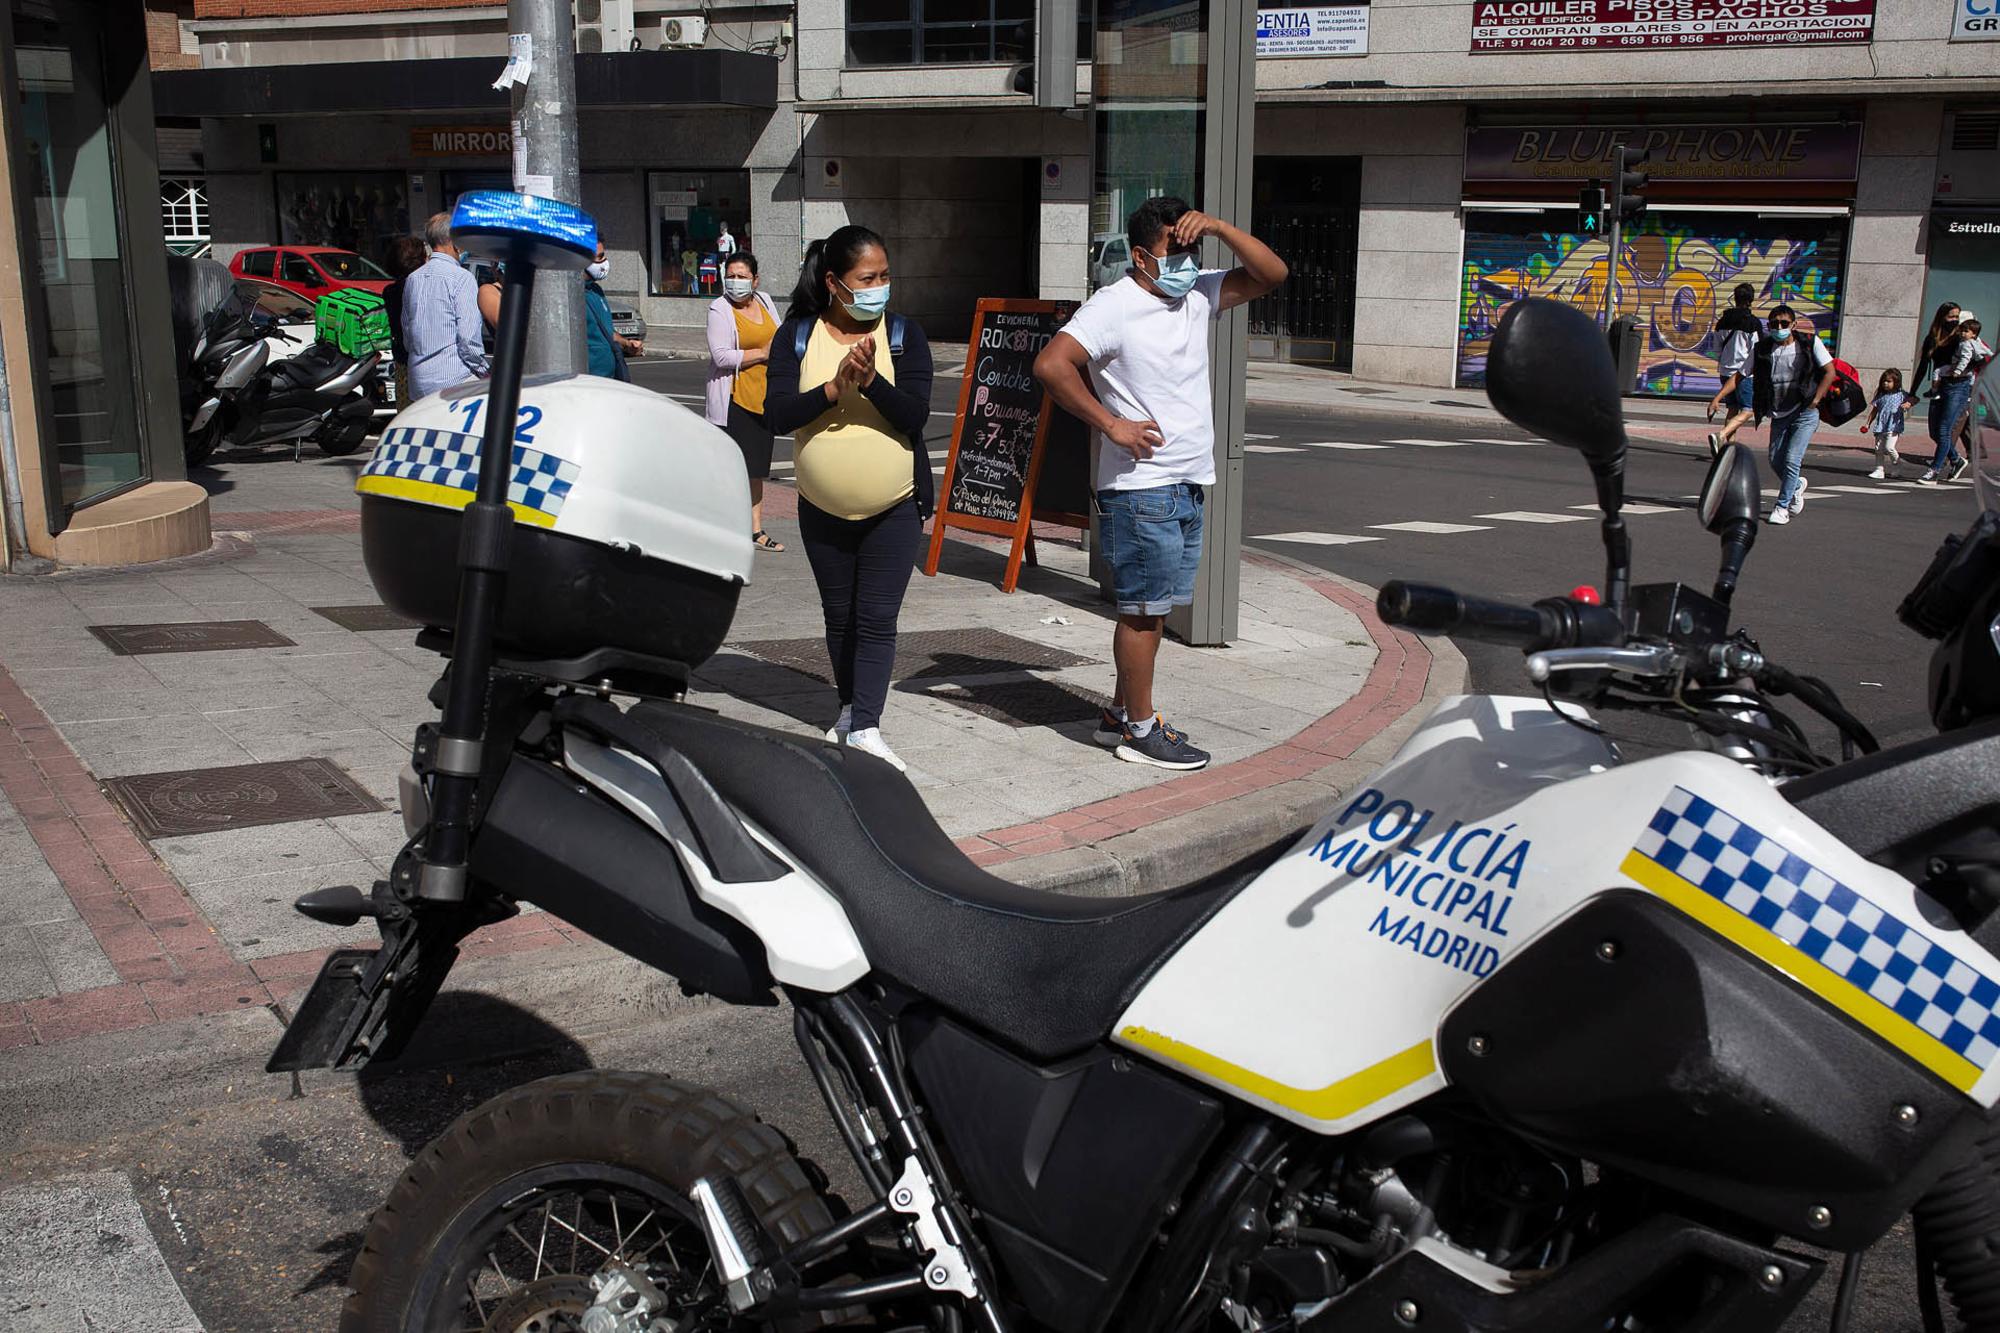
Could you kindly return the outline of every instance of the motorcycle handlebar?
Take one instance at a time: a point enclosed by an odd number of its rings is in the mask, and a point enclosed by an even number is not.
[[[1558,598],[1545,599],[1527,607],[1464,594],[1443,587],[1391,580],[1378,593],[1377,610],[1384,622],[1431,634],[1459,634],[1533,651],[1582,646],[1618,646],[1625,642],[1625,630],[1617,614],[1604,607]]]

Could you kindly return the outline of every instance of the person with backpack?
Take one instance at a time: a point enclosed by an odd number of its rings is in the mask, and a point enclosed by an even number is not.
[[[1758,425],[1768,417],[1771,422],[1769,453],[1771,465],[1781,480],[1780,493],[1767,520],[1774,525],[1787,524],[1802,511],[1807,482],[1801,473],[1803,458],[1820,421],[1820,403],[1833,386],[1836,377],[1832,355],[1814,333],[1794,329],[1796,315],[1790,306],[1781,303],[1770,313],[1766,336],[1757,344],[1753,362],[1753,410]]]
[[[773,434],[793,434],[800,534],[820,595],[841,711],[827,738],[873,755],[903,771],[904,765],[884,739],[880,727],[894,660],[899,614],[935,492],[924,436],[934,366],[926,337],[917,322],[887,312],[891,294],[889,257],[882,237],[866,227],[848,224],[810,246],[786,317],[770,344],[764,413]]]
[[[1974,381],[1992,354],[1980,338],[1982,327],[1979,320],[1962,315],[1950,334],[1934,348],[1930,357],[1935,387],[1929,414],[1930,434],[1937,447],[1929,470],[1917,480],[1924,485],[1957,479],[1969,464],[1969,458],[1959,456],[1955,448],[1963,420],[1968,413]]]
[[[1753,414],[1753,395],[1750,374],[1754,353],[1763,331],[1762,324],[1751,310],[1755,295],[1755,286],[1744,281],[1734,288],[1732,306],[1715,321],[1713,332],[1720,340],[1717,356],[1720,385],[1708,405],[1707,419],[1711,422],[1726,401],[1730,408],[1720,432],[1709,432],[1707,439],[1711,455],[1718,455]]]

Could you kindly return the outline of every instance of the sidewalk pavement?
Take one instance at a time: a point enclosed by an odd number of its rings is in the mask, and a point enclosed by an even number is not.
[[[65,1066],[63,1042],[166,1025],[180,1045],[201,1047],[199,1019],[219,1022],[254,1047],[311,980],[329,947],[373,944],[372,931],[319,926],[290,907],[302,891],[385,876],[402,840],[395,781],[442,661],[413,645],[411,628],[353,616],[382,612],[362,566],[353,478],[362,458],[292,461],[275,452],[221,459],[211,475],[217,547],[205,556],[153,566],[0,579],[0,928],[0,1026],[0,1049],[54,1046],[36,1078]],[[1464,665],[1448,644],[1425,644],[1376,620],[1369,591],[1269,555],[1245,557],[1241,637],[1228,649],[1164,647],[1158,698],[1173,720],[1216,757],[1208,771],[1180,775],[1120,762],[1088,737],[1110,683],[1110,621],[1077,545],[1052,530],[1014,595],[997,591],[1005,547],[953,533],[938,577],[913,576],[885,730],[937,818],[973,859],[1019,881],[1081,894],[1131,893],[1183,884],[1305,826],[1344,788],[1378,764],[1437,699],[1462,687]],[[776,484],[766,494],[766,527],[790,549],[760,556],[726,647],[698,673],[692,701],[801,734],[819,734],[833,719],[817,598],[796,529],[794,492]],[[530,912],[474,936],[452,984],[478,986],[481,962],[505,954],[511,995],[526,963],[602,968],[630,1004],[632,967],[551,916]],[[190,638],[215,622],[253,622],[266,646],[206,647]],[[311,760],[307,771],[245,767]],[[573,978],[543,988],[589,991]],[[12,1086],[0,1060],[0,1105]]]
[[[1334,412],[1392,414],[1417,420],[1458,421],[1489,427],[1503,422],[1481,389],[1446,389],[1373,381],[1317,366],[1272,362],[1251,362],[1246,377],[1247,404],[1255,407]],[[1633,440],[1705,449],[1707,432],[1719,429],[1726,416],[1719,412],[1714,423],[1706,419],[1707,399],[1670,399],[1636,395],[1625,398],[1624,411],[1628,434]],[[649,333],[648,354],[673,360],[698,360],[707,358],[703,330],[655,327]],[[1823,425],[1814,436],[1811,448],[1873,451],[1872,437],[1859,431],[1858,421],[1839,427]],[[932,343],[936,364],[943,369],[963,364],[965,344]],[[1765,428],[1745,426],[1738,434],[1739,441],[1758,447],[1767,442]],[[1922,438],[1910,458],[1930,456],[1929,441]],[[1913,435],[1923,437],[1921,423],[1913,418]]]

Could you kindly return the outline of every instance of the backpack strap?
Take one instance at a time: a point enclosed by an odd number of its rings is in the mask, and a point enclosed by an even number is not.
[[[901,356],[903,351],[906,320],[901,314],[891,312],[887,315],[888,325],[887,329],[890,355],[893,360]]]
[[[814,320],[800,320],[795,331],[795,359],[802,365],[807,349]]]

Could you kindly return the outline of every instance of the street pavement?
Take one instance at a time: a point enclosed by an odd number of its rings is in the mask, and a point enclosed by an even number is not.
[[[98,779],[309,756],[331,759],[384,805],[437,663],[398,630],[342,630],[311,609],[374,602],[360,569],[349,487],[355,460],[292,463],[275,452],[206,469],[224,542],[216,557],[169,569],[0,582],[0,705],[15,733],[0,740],[0,972],[0,1122],[10,1123],[0,1218],[62,1215],[0,1258],[0,1303],[41,1326],[232,1330],[328,1327],[361,1228],[405,1159],[461,1111],[520,1080],[588,1065],[661,1069],[731,1091],[781,1123],[840,1180],[839,1151],[798,1065],[782,1015],[707,1006],[546,917],[529,915],[473,943],[420,1046],[394,1068],[362,1076],[266,1077],[260,1064],[324,947],[346,936],[290,913],[297,891],[381,873],[401,837],[389,810],[141,841],[99,789]],[[946,829],[996,872],[1077,892],[1124,892],[1188,878],[1298,824],[1392,747],[1413,714],[1464,676],[1451,645],[1423,646],[1374,622],[1364,588],[1400,575],[1526,600],[1602,578],[1588,477],[1578,460],[1436,390],[1359,393],[1321,383],[1311,404],[1296,372],[1260,372],[1248,428],[1244,642],[1226,651],[1170,647],[1162,665],[1166,706],[1219,756],[1212,774],[1178,779],[1119,764],[1089,746],[1082,720],[1017,726],[1013,712],[1055,716],[1108,687],[1104,616],[1076,547],[1047,533],[1042,564],[1010,598],[994,589],[1002,551],[983,541],[952,542],[939,579],[915,578],[905,632],[1005,635],[1039,650],[979,671],[944,637],[893,694],[887,730]],[[1921,491],[1863,483],[1863,455],[1829,449],[1808,463],[1814,486],[1800,521],[1761,533],[1736,605],[1773,657],[1824,676],[1888,739],[1921,734],[1925,648],[1888,614],[1942,537],[1971,516],[1963,487]],[[793,549],[763,557],[728,646],[698,682],[702,703],[803,733],[825,726],[831,697],[794,641],[813,638],[817,613],[793,523],[782,443],[767,525]],[[1706,465],[1697,422],[1644,404],[1628,482],[1638,577],[1706,583],[1716,550],[1687,507]],[[111,657],[89,624],[258,619],[294,641],[289,647]],[[1916,1329],[1906,1234],[1877,1247],[1857,1329]],[[1519,655],[1463,643],[1474,689],[1520,689]],[[701,391],[698,365],[652,359],[639,365],[640,381],[691,403]],[[84,1234],[109,1236],[89,1258],[117,1275],[109,1292],[60,1282]],[[939,451],[958,385],[947,373],[934,398]],[[1831,1280],[1792,1326],[1824,1326]],[[116,1322],[117,1300],[150,1310],[145,1324]],[[162,1293],[170,1272],[196,1324]]]

